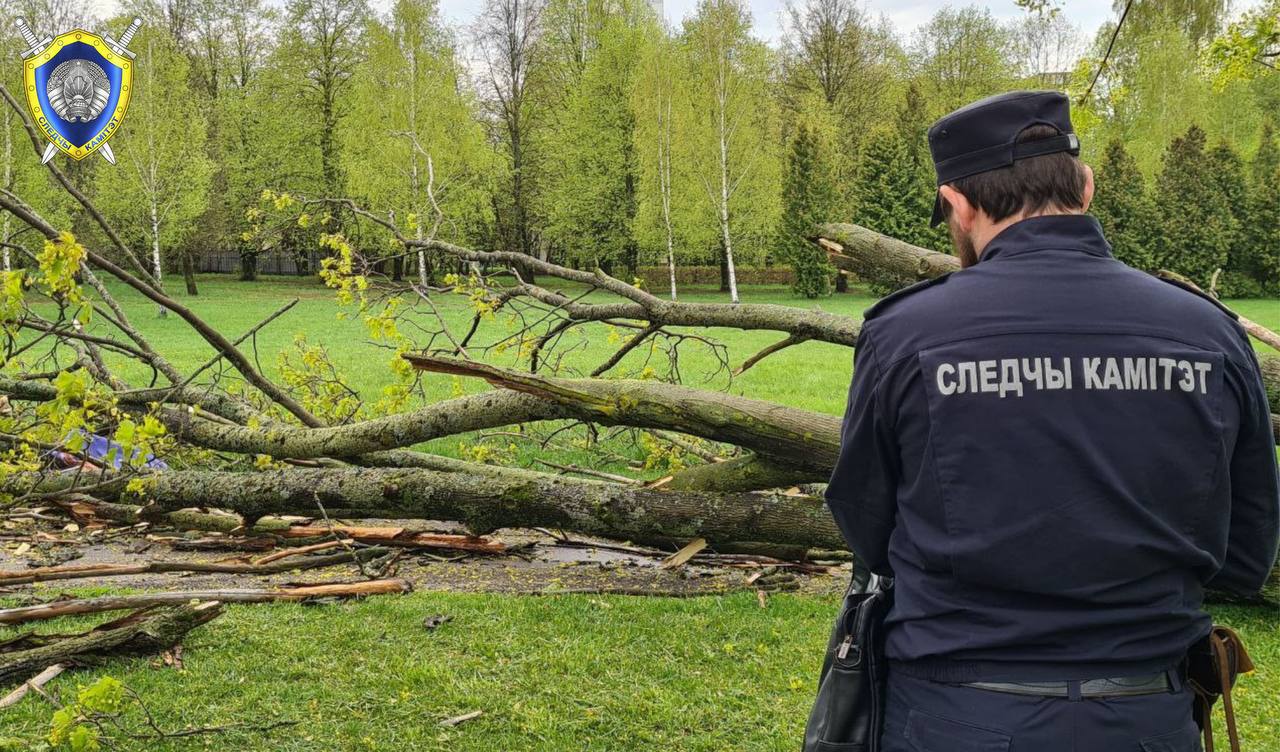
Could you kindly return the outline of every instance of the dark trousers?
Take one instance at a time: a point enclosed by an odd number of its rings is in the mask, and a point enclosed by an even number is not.
[[[912,678],[890,671],[882,752],[1201,752],[1200,732],[1192,717],[1193,695],[1183,684],[1178,691],[1140,696],[1071,700],[1065,698],[1024,696]]]

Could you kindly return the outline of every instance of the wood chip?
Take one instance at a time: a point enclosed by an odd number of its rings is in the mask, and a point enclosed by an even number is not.
[[[680,568],[708,545],[705,538],[696,538],[678,551],[664,560],[659,566],[663,569],[673,569]]]

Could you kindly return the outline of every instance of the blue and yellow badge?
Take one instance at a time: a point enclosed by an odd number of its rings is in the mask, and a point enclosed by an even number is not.
[[[38,38],[21,18],[15,22],[29,47],[23,54],[24,88],[28,105],[37,127],[49,141],[41,161],[48,162],[58,150],[79,161],[98,150],[113,165],[116,160],[107,140],[119,129],[127,110],[132,91],[134,56],[126,47],[142,23],[136,17],[118,41],[77,28],[54,38]]]

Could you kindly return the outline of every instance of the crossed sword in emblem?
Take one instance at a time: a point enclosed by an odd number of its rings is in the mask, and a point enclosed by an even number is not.
[[[39,39],[23,18],[19,18],[14,22],[29,48],[20,56],[24,59],[38,55],[47,49],[54,39],[49,35]],[[135,17],[118,41],[107,35],[103,35],[103,40],[114,53],[131,60],[135,58],[135,54],[127,49],[128,44],[141,26],[142,22],[140,18]],[[116,164],[116,160],[109,143],[105,142],[100,145],[99,150],[103,157],[111,164]],[[58,152],[54,143],[48,143],[42,157],[42,164],[46,163]]]

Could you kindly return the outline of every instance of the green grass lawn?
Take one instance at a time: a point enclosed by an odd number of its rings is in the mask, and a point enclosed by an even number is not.
[[[182,670],[156,667],[151,660],[116,661],[106,667],[65,674],[50,686],[68,694],[99,675],[115,676],[139,692],[167,730],[249,721],[296,720],[300,725],[263,735],[236,733],[190,741],[125,745],[120,749],[165,751],[194,749],[341,752],[365,750],[546,750],[794,751],[804,728],[835,599],[777,594],[763,610],[751,594],[685,599],[622,597],[423,594],[321,606],[275,605],[240,606],[188,636]],[[1280,669],[1280,647],[1274,619],[1248,609],[1217,609],[1216,618],[1241,630],[1262,670],[1242,682],[1235,696],[1249,752],[1280,751]],[[30,697],[17,708],[0,712],[0,736],[36,739],[47,730],[51,709]],[[421,626],[425,616],[448,613],[453,619],[433,632]],[[64,620],[41,628],[64,633],[92,622]],[[478,710],[484,714],[451,729],[440,721]]]
[[[118,677],[139,692],[165,727],[293,719],[300,725],[263,736],[235,733],[181,742],[125,744],[123,750],[303,750],[325,752],[368,750],[795,750],[808,712],[835,598],[778,594],[762,609],[751,594],[686,599],[419,593],[409,596],[321,606],[265,605],[235,607],[186,639],[185,669],[156,668],[150,660],[116,661],[102,668],[69,672],[50,686],[66,695],[100,674]],[[293,296],[300,304],[256,339],[259,360],[272,373],[277,355],[302,330],[312,344],[324,344],[355,387],[372,394],[389,382],[388,353],[367,343],[361,323],[337,319],[331,293],[310,280],[272,279],[252,284],[206,275],[197,299],[176,293],[221,330],[236,337]],[[722,375],[706,386],[835,414],[842,411],[852,363],[848,348],[807,342],[778,354],[731,382]],[[1280,622],[1272,610],[1219,608],[1215,618],[1242,631],[1261,670],[1244,680],[1236,697],[1249,751],[1280,751]],[[192,370],[212,353],[177,317],[157,318],[151,305],[119,290],[133,320],[178,367]],[[47,731],[51,708],[30,697],[15,709],[0,712],[0,735],[35,740]],[[855,316],[873,301],[867,295],[843,295],[815,302],[799,301],[779,287],[745,290],[744,301],[811,306]],[[715,331],[728,346],[733,366],[782,335],[767,332]],[[1280,301],[1235,301],[1232,307],[1269,327],[1280,329]],[[574,353],[572,362],[585,369],[604,359],[613,347],[601,337]],[[716,362],[710,353],[690,348],[680,359],[686,376],[701,374]],[[426,382],[428,399],[446,398],[454,389],[451,377],[431,375]],[[455,298],[441,304],[445,317],[459,326],[468,316],[463,301]],[[91,618],[40,625],[40,631],[69,632],[91,626]],[[453,728],[442,727],[441,720],[479,709],[484,715]],[[449,614],[453,620],[434,632],[423,629],[422,620],[432,614]],[[684,299],[722,301],[718,291],[693,290]],[[452,438],[427,445],[436,452],[455,453],[458,441]],[[535,451],[521,448],[516,460],[531,463]],[[617,372],[639,369],[634,355]],[[0,641],[16,632],[0,629]]]

